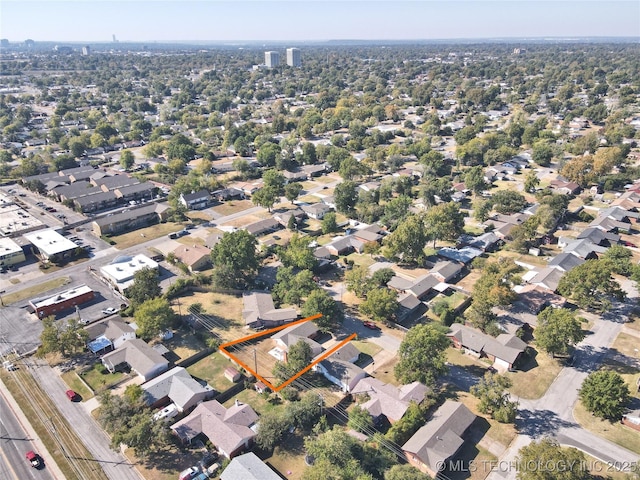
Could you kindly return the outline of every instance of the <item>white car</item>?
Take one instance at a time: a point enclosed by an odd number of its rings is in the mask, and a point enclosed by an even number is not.
[[[106,315],[110,315],[114,314],[118,312],[118,309],[114,307],[110,307],[105,309],[104,310],[103,308],[102,313]]]

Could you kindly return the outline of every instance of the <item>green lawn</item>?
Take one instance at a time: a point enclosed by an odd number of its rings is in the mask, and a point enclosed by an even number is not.
[[[383,348],[373,343],[369,342],[365,340],[353,340],[351,343],[361,352],[368,355],[372,357],[374,356],[382,350]]]
[[[77,393],[82,397],[82,401],[86,401],[94,396],[93,392],[88,388],[78,375],[74,369],[73,371],[69,371],[62,374],[61,377],[68,387],[73,390]]]
[[[116,236],[109,237],[107,240],[113,242],[118,249],[125,249],[145,241],[162,237],[178,231],[184,228],[182,224],[171,222],[162,223],[139,229]]]
[[[95,367],[100,364],[96,364],[93,368],[81,374],[82,379],[97,393],[122,380],[126,377],[126,374],[121,372],[111,373],[102,373]]]
[[[302,474],[306,467],[304,460],[304,437],[302,433],[295,432],[294,434],[286,434],[280,445],[275,448],[271,457],[264,459],[270,466],[279,472],[282,477],[291,480],[298,480],[302,478]]]
[[[267,397],[257,392],[252,388],[247,388],[230,399],[223,405],[228,408],[233,405],[236,399],[243,403],[248,404],[260,415],[264,414],[265,412],[276,411],[285,411],[287,402],[280,399],[277,395],[271,394]]]
[[[207,381],[210,386],[219,392],[226,390],[232,385],[223,375],[225,367],[233,366],[232,362],[218,352],[214,352],[214,353],[187,368],[187,371],[193,376],[201,379]]]

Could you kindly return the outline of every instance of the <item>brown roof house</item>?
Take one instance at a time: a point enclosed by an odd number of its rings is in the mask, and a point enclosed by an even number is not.
[[[195,244],[191,245],[179,245],[173,252],[173,253],[177,259],[188,267],[191,272],[202,270],[208,267],[211,262],[211,250],[205,246]]]
[[[141,339],[131,339],[124,342],[121,347],[111,352],[104,355],[101,360],[104,366],[112,373],[121,365],[126,364],[141,377],[145,382],[168,370],[168,361],[154,349]]]
[[[170,427],[184,443],[189,443],[197,436],[201,434],[205,435],[211,443],[217,447],[221,454],[228,458],[232,458],[238,455],[243,451],[250,448],[256,435],[256,424],[258,420],[258,416],[251,406],[236,401],[232,406],[227,409],[216,400],[200,403],[191,414]]]
[[[463,436],[477,417],[462,403],[447,400],[434,414],[427,424],[420,428],[402,447],[409,463],[423,472],[435,477],[443,465],[455,456],[464,443]]]
[[[420,382],[416,382],[398,387],[390,384],[386,384],[375,378],[371,377],[367,377],[360,380],[350,392],[354,395],[365,395],[370,398],[364,403],[360,404],[360,407],[368,411],[376,420],[382,416],[386,417],[389,422],[393,423],[401,419],[412,401],[419,405],[425,399],[430,389]]]
[[[253,328],[262,326],[267,328],[274,327],[288,323],[296,319],[298,315],[296,310],[292,308],[278,309],[275,308],[271,294],[260,292],[254,292],[243,296],[243,310],[242,315],[246,325]]]

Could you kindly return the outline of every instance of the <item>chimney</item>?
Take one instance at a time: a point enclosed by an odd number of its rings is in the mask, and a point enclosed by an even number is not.
[[[240,406],[240,403],[238,399],[236,397],[235,402],[235,406],[238,407]]]

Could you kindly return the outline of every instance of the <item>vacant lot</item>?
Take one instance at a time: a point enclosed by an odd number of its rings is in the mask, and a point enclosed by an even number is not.
[[[161,237],[180,230],[184,227],[180,223],[168,222],[166,223],[162,223],[139,229],[134,231],[115,236],[109,237],[109,240],[114,243],[118,249],[124,249],[138,244],[144,241]]]
[[[268,463],[271,467],[278,471],[282,477],[291,480],[298,480],[302,478],[302,474],[306,466],[304,459],[304,435],[296,431],[294,434],[286,434],[280,445],[275,448],[271,457],[264,458],[264,461]]]
[[[198,303],[202,306],[202,313],[211,316],[211,321],[215,326],[214,333],[218,335],[225,341],[230,341],[238,339],[249,334],[241,322],[242,314],[242,298],[228,294],[212,292],[187,292],[180,299],[180,311],[185,315],[191,305]],[[177,312],[178,308],[177,302],[173,309]]]
[[[137,458],[131,448],[127,449],[124,453],[131,463],[135,464],[137,469],[145,480],[175,480],[178,476],[180,472],[195,464],[201,459],[203,455],[195,449],[190,450],[172,445],[158,452],[151,453],[143,460]]]
[[[229,366],[235,366],[231,361],[218,352],[216,352],[203,359],[187,368],[187,371],[194,377],[207,381],[208,384],[217,391],[220,392],[225,390],[232,386],[232,383],[224,377],[223,373],[225,368]]]
[[[36,285],[2,296],[2,303],[6,306],[38,296],[43,293],[63,286],[70,282],[70,277],[60,277],[58,278],[52,279]]]
[[[225,216],[237,213],[255,206],[250,200],[237,200],[233,201],[229,201],[217,206],[212,208],[212,210],[221,215]]]

